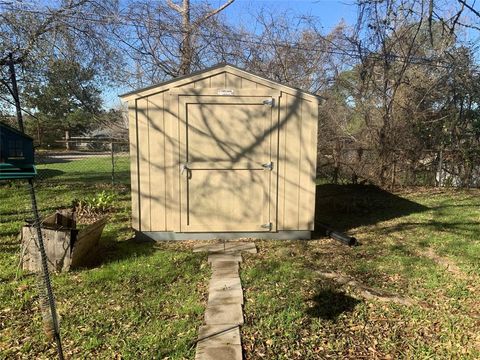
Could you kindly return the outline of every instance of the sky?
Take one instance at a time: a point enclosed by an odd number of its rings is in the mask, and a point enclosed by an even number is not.
[[[353,24],[356,18],[356,7],[353,0],[237,0],[224,11],[229,21],[247,24],[251,14],[260,8],[270,9],[274,9],[279,12],[287,11],[299,15],[310,15],[319,18],[324,31],[328,31],[343,19],[348,23]],[[213,6],[217,6],[225,2],[221,0],[211,0],[210,2]]]
[[[281,13],[286,12],[293,15],[305,15],[312,16],[319,19],[318,27],[326,33],[336,26],[339,22],[343,20],[348,24],[354,24],[356,17],[356,7],[354,4],[355,0],[235,0],[233,4],[226,8],[222,13],[226,18],[228,23],[235,25],[241,24],[245,25],[252,24],[254,27],[253,14],[262,8]],[[104,105],[106,108],[119,106],[121,102],[117,95],[130,89],[111,89],[104,92]],[[214,7],[221,6],[226,0],[210,0],[209,3]]]

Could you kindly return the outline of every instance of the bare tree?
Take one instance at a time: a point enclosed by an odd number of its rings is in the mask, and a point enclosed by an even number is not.
[[[206,3],[192,3],[188,0],[184,0],[179,4],[172,1],[153,3],[143,0],[131,2],[125,11],[119,14],[118,28],[114,31],[115,40],[120,42],[133,63],[132,75],[136,80],[135,87],[186,74],[217,62],[225,57],[228,52],[233,51],[233,47],[226,42],[225,37],[231,34],[224,22],[218,15],[235,0],[229,0],[217,8],[212,8]]]
[[[41,134],[41,120],[34,114],[39,110],[34,107],[28,108],[29,103],[25,97],[26,93],[34,94],[33,89],[41,87],[48,79],[48,74],[52,66],[60,61],[65,61],[78,64],[82,68],[93,74],[92,81],[96,83],[98,87],[103,87],[114,80],[117,72],[118,64],[122,62],[118,50],[105,40],[107,31],[107,23],[96,21],[102,19],[111,9],[106,8],[107,2],[99,5],[94,0],[72,0],[63,2],[57,6],[53,5],[45,7],[25,4],[10,4],[0,8],[0,53],[3,57],[0,61],[0,65],[13,60],[18,65],[16,69],[19,87],[19,92],[13,90],[12,70],[4,66],[0,70],[0,101],[7,104],[7,108],[12,104],[16,105],[18,113],[25,113],[35,120],[36,128],[35,134]],[[92,113],[89,103],[84,101],[88,89],[76,87],[69,81],[65,80],[62,86],[73,93],[85,111]],[[15,93],[23,95],[21,111],[19,96],[14,96]],[[27,130],[32,130],[31,126],[27,126]]]
[[[425,27],[424,22],[426,11],[422,0],[404,0],[380,2],[372,1],[360,2],[359,15],[357,27],[363,29],[366,33],[363,39],[357,37],[352,40],[359,52],[361,62],[360,69],[361,89],[363,93],[359,98],[363,102],[370,102],[369,106],[363,106],[365,122],[375,136],[374,144],[378,151],[379,163],[378,175],[380,184],[385,185],[388,172],[395,160],[391,149],[399,146],[405,139],[399,132],[399,121],[396,117],[395,110],[400,90],[407,80],[407,72],[415,64],[419,43],[419,35]]]
[[[238,62],[247,69],[276,81],[314,93],[326,88],[329,82],[341,68],[342,60],[342,52],[341,48],[344,37],[345,26],[342,22],[329,33],[325,35],[317,28],[318,19],[313,17],[296,17],[285,12],[281,13],[261,8],[255,15],[257,34],[254,35],[245,31],[241,39],[237,40],[238,47],[243,49]]]
[[[194,37],[198,28],[210,18],[214,16],[226,8],[234,2],[234,0],[228,0],[222,5],[215,9],[210,10],[202,14],[192,21],[191,14],[192,13],[190,0],[182,0],[181,6],[173,2],[173,0],[166,0],[169,7],[177,12],[182,17],[182,26],[181,28],[183,35],[179,50],[181,55],[181,59],[179,69],[179,74],[184,75],[191,72],[193,58],[194,54],[193,43],[195,41]]]

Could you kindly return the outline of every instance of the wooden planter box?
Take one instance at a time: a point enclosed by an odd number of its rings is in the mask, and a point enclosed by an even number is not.
[[[76,229],[76,218],[75,213],[69,210],[61,210],[47,217],[43,220],[41,229],[48,261],[49,270],[57,272],[65,271],[88,263],[89,257],[89,253],[97,246],[104,227],[107,221],[107,217],[102,218],[94,223],[81,230]],[[23,270],[35,272],[41,271],[41,261],[36,230],[31,224],[23,226],[21,234],[22,242],[21,262]]]

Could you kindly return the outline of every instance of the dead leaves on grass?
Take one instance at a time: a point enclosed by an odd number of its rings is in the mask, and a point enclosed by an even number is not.
[[[383,302],[390,302],[402,305],[410,306],[416,303],[411,299],[407,297],[402,297],[394,294],[388,293],[382,290],[376,289],[369,287],[358,281],[348,276],[339,273],[331,272],[323,272],[319,271],[318,274],[324,278],[332,280],[338,284],[350,287],[356,294],[364,299],[369,300],[375,300]]]
[[[468,274],[462,271],[453,261],[448,258],[437,255],[431,247],[426,250],[418,253],[419,256],[425,257],[433,261],[438,265],[446,269],[450,273],[459,279],[465,280],[469,278]]]

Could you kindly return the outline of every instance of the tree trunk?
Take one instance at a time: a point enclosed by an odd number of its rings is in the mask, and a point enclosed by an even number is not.
[[[396,183],[396,160],[394,160],[393,165],[392,173],[391,184],[391,189],[394,190]]]
[[[20,60],[14,61],[12,52],[10,53],[8,62],[10,75],[11,85],[12,86],[11,90],[14,100],[19,129],[22,133],[26,132],[24,130],[23,118],[18,89],[15,70],[15,64],[19,63]]]
[[[185,75],[191,73],[192,56],[193,50],[192,52],[191,33],[192,29],[191,28],[190,5],[190,0],[183,0],[182,21],[182,26],[183,36],[182,43],[180,47],[181,57],[181,62],[179,71],[181,75]]]
[[[43,141],[42,132],[40,126],[40,122],[37,118],[36,122],[37,132],[37,139],[39,146],[41,146],[43,145]]]

